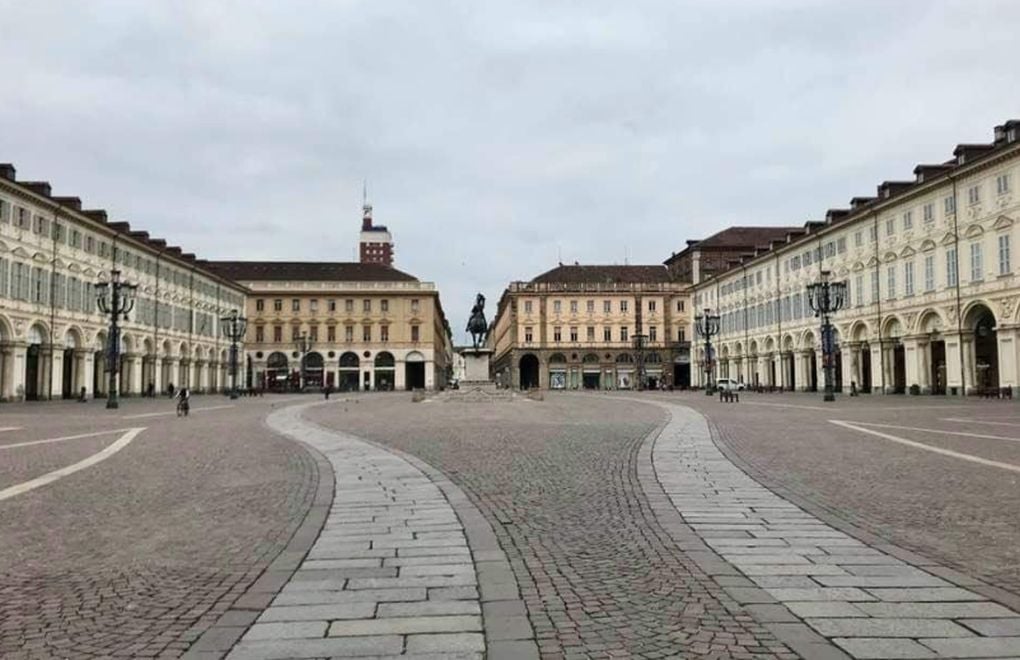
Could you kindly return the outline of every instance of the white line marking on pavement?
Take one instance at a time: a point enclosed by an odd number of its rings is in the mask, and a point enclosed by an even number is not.
[[[123,433],[134,429],[117,429],[94,432],[48,439],[22,442],[13,444],[0,445],[0,450],[13,448],[52,443],[111,434],[118,433]]]
[[[130,429],[111,445],[83,460],[66,467],[53,471],[31,480],[0,490],[0,502],[56,481],[61,478],[87,468],[100,462],[115,454],[128,445],[139,433],[146,429],[142,427]]]
[[[745,402],[745,405],[770,407],[793,408],[815,410],[831,410],[831,407],[829,408],[817,406],[813,406],[789,404],[766,403],[756,402]]]
[[[24,428],[22,427],[0,427],[0,432],[13,431],[21,430]]]
[[[1002,440],[1016,442],[1020,442],[1020,438],[1016,438],[965,432],[926,428],[896,425],[882,423],[855,421],[854,423],[859,425],[902,430],[916,431],[976,438],[985,439]]]
[[[995,425],[1020,427],[1020,423],[1014,422],[991,421],[965,418],[941,418],[941,421],[946,421],[960,423]]]
[[[122,417],[122,419],[136,419],[163,416],[172,416],[177,414],[176,410],[169,411],[150,413],[130,415]],[[235,406],[232,404],[213,406],[199,408],[194,408],[190,409],[190,415],[197,412],[231,408]]]
[[[829,420],[831,423],[864,433],[916,448],[967,461],[1020,473],[1020,466],[991,460],[972,455],[935,447],[871,429],[863,428],[852,423],[839,420]]]

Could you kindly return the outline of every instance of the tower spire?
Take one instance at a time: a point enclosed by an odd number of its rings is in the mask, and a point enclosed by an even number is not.
[[[362,231],[369,230],[372,228],[372,206],[368,203],[367,196],[367,179],[363,179],[363,216]]]

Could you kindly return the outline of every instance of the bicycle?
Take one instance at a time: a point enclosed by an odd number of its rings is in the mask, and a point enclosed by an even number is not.
[[[189,402],[185,400],[182,400],[178,402],[176,410],[178,417],[182,416],[188,416],[190,410],[190,406]]]

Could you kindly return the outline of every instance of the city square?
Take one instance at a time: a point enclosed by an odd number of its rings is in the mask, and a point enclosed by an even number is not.
[[[901,397],[845,398],[823,406],[820,396],[744,393],[737,404],[699,393],[549,393],[545,398],[471,404],[392,393],[337,395],[330,399],[268,394],[261,398],[196,397],[189,417],[178,417],[170,400],[126,402],[117,412],[93,404],[59,403],[41,419],[32,403],[6,408],[2,436],[3,611],[0,646],[3,657],[156,657],[305,658],[363,656],[456,657],[1009,657],[1020,652],[1016,507],[1020,417],[1007,402],[969,400],[909,405]],[[809,434],[788,433],[791,424],[812,428]]]

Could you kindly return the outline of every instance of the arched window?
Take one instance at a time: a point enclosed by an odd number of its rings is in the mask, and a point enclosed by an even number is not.
[[[267,367],[270,369],[285,369],[288,365],[288,360],[285,354],[278,352],[274,352],[267,357]]]
[[[357,355],[352,352],[345,352],[340,356],[339,365],[342,368],[358,368],[360,365],[360,361]]]

